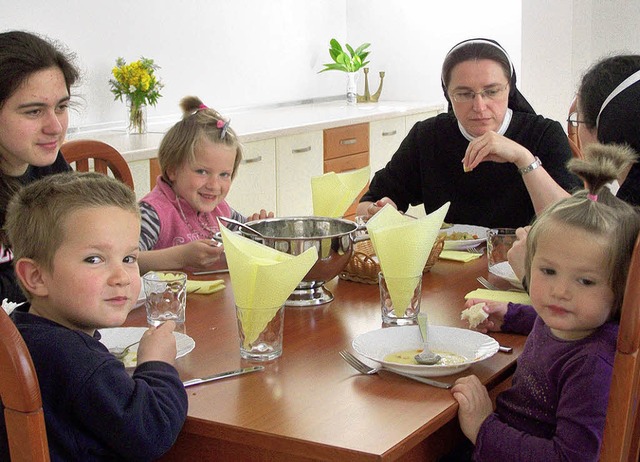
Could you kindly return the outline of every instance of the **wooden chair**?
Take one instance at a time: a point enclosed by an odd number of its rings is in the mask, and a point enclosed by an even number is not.
[[[583,159],[581,148],[580,140],[578,134],[578,128],[573,126],[570,122],[567,122],[567,130],[570,147],[574,158]],[[577,96],[572,102],[571,106],[570,106],[568,115],[570,116],[572,113],[577,112]]]
[[[609,400],[602,448],[600,461],[605,462],[638,462],[640,453],[640,236],[636,242],[628,276],[626,289],[623,304]]]
[[[0,309],[0,372],[0,396],[4,409],[4,416],[6,425],[11,461],[16,462],[37,462],[50,460],[42,403],[38,379],[28,349],[15,325],[3,309]]]
[[[75,170],[84,172],[89,171],[89,160],[93,158],[93,170],[105,174],[111,171],[114,177],[118,179],[134,189],[134,182],[128,165],[126,161],[117,150],[108,144],[97,140],[74,140],[63,143],[61,150],[64,157],[70,165],[75,163]]]

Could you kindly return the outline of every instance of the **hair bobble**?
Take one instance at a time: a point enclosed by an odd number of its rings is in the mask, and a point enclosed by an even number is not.
[[[225,121],[226,120],[219,119],[216,124],[217,128],[221,129],[220,138],[221,140],[225,138],[230,121],[231,120]]]
[[[589,193],[588,195],[587,193],[587,198],[592,201],[595,202],[597,202],[598,198],[598,196],[597,194],[593,194]]]
[[[198,106],[198,110],[207,109],[208,109],[208,106],[204,105],[206,104],[201,104]]]

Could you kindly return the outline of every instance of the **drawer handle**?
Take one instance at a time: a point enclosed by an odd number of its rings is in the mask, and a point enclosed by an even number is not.
[[[292,149],[292,153],[296,154],[301,153],[307,152],[311,151],[311,146],[309,146],[302,148]]]
[[[243,164],[247,164],[254,163],[262,161],[262,156],[257,156],[255,157],[241,160]]]
[[[389,136],[393,136],[397,134],[397,130],[394,130],[390,131],[382,132],[382,134],[380,134],[384,137]]]
[[[351,139],[346,139],[340,140],[340,144],[343,145],[351,145],[357,143],[357,139],[355,138],[349,138]]]

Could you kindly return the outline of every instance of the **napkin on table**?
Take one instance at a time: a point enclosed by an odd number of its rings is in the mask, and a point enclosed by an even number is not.
[[[235,233],[222,226],[220,228],[224,246],[236,305],[243,309],[243,316],[240,320],[245,334],[245,347],[254,342],[272,319],[299,283],[309,271],[318,258],[317,250],[314,246],[296,256],[281,252]]]
[[[421,275],[450,205],[448,201],[442,207],[423,218],[416,219],[408,217],[387,204],[367,222],[366,227],[385,278],[392,302],[397,315],[402,317],[412,297],[415,287],[411,279]]]
[[[495,301],[504,302],[509,302],[525,304],[531,304],[531,300],[529,296],[526,292],[512,291],[492,290],[479,288],[465,295],[465,299],[475,298]]]
[[[323,175],[311,178],[311,183],[313,207],[313,212],[315,216],[336,217],[342,217],[352,203],[368,182],[370,174],[370,167],[368,166],[357,170],[340,173],[330,172]]]
[[[186,287],[187,293],[207,294],[211,294],[219,291],[225,288],[224,282],[221,278],[217,280],[210,280],[206,281],[194,280],[187,280]]]
[[[469,262],[481,257],[483,253],[474,253],[465,251],[447,250],[443,250],[438,257],[441,259],[450,260],[462,262]]]

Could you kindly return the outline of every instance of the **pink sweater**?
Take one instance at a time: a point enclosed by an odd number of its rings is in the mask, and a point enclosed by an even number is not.
[[[154,208],[160,220],[160,232],[158,241],[153,250],[162,249],[187,243],[195,240],[212,238],[211,232],[203,227],[198,219],[198,214],[183,198],[178,198],[172,188],[160,176],[153,190],[145,196],[141,200]],[[231,209],[226,201],[222,201],[213,211],[206,213],[200,213],[203,222],[209,224],[213,232],[219,231],[217,216],[231,217]],[[184,214],[184,220],[178,206],[178,200]],[[185,223],[185,218],[189,224]]]

